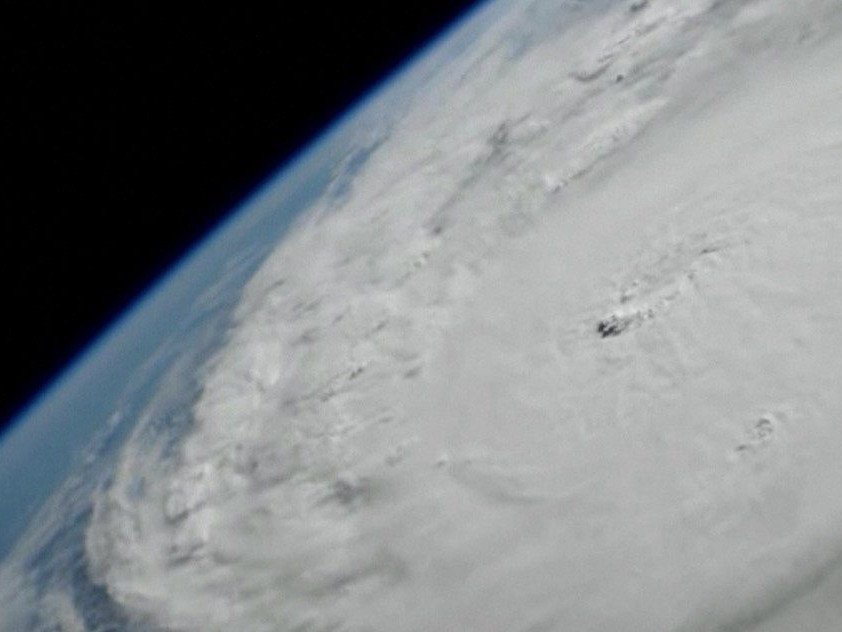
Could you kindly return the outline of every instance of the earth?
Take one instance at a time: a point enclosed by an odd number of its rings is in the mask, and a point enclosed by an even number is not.
[[[498,0],[482,5],[347,115],[231,215],[230,220],[157,285],[26,411],[0,445],[0,629],[45,631],[334,630],[363,631],[837,631],[842,625],[842,186],[842,7],[837,0]]]

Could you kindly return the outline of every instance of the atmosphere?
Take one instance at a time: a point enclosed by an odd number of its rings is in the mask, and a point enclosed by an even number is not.
[[[4,115],[0,127],[7,162],[0,227],[0,274],[6,306],[0,343],[17,364],[0,389],[0,430],[13,414],[210,229],[335,118],[468,7],[467,0],[392,3],[378,0],[351,3],[334,3],[328,12],[322,6],[220,5],[196,12],[188,6],[110,5],[106,3],[60,4],[50,8],[24,4],[0,12]]]
[[[24,516],[0,529],[0,630],[165,632],[211,631],[485,632],[837,632],[842,624],[842,327],[842,118],[842,9],[837,0],[495,0],[476,7],[360,101],[260,188],[111,330],[0,442],[0,515]]]

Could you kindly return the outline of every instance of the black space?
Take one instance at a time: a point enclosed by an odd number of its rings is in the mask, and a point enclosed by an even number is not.
[[[17,3],[15,10],[0,9],[0,141],[7,166],[2,169],[0,248],[2,349],[6,376],[0,384],[0,428],[106,325],[243,197],[329,122],[470,5],[466,0],[407,2],[361,0],[351,3],[276,4],[269,10],[235,2],[214,9],[209,2],[194,10],[179,3]]]

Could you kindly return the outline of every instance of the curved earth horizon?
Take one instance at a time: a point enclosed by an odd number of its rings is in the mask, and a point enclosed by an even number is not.
[[[842,399],[842,5],[834,0],[495,0],[481,6],[350,112],[240,207],[32,405],[0,441],[0,630],[79,631],[285,630],[543,632],[556,631],[726,632],[838,631],[842,621]]]

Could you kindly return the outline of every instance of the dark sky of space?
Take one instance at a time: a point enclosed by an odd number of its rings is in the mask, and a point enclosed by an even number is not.
[[[18,3],[16,9],[0,8],[0,145],[7,165],[0,174],[0,290],[2,346],[6,376],[0,387],[0,428],[69,361],[242,198],[335,117],[470,5],[466,0],[417,1],[360,0],[356,2],[304,3],[223,3],[219,6],[132,2]]]

